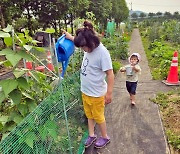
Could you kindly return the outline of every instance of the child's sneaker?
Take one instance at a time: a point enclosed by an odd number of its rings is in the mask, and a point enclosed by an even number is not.
[[[130,103],[133,105],[135,105],[135,102],[133,101]]]
[[[96,141],[95,146],[97,148],[102,148],[107,145],[110,141],[110,138],[105,138],[101,137]]]
[[[87,148],[92,145],[93,142],[96,141],[97,137],[97,135],[94,135],[94,137],[88,136],[88,137],[85,142],[85,148]]]

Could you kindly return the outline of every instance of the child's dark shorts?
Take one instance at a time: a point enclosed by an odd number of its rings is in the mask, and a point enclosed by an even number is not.
[[[131,94],[135,95],[136,93],[137,82],[132,82],[126,81],[126,85],[127,91]]]

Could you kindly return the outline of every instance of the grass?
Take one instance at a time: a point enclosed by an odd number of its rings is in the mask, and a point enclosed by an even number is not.
[[[152,99],[153,102],[157,103],[160,107],[160,111],[165,129],[166,134],[168,142],[170,146],[171,152],[175,154],[180,152],[180,119],[180,88],[179,88],[177,89],[176,89],[167,93],[159,93],[155,99]]]

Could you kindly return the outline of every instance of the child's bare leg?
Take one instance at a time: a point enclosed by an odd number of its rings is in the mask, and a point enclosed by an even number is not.
[[[131,102],[134,106],[135,102],[135,95],[131,94],[131,99],[132,97]]]
[[[132,95],[133,94],[129,93],[130,97],[130,100],[132,100]]]
[[[93,119],[88,119],[88,126],[89,132],[89,136],[93,136],[92,137],[94,136],[94,132],[95,122]]]
[[[100,124],[99,125],[99,129],[100,127],[101,134],[103,138],[108,138],[107,134],[106,125],[106,121],[104,122]]]

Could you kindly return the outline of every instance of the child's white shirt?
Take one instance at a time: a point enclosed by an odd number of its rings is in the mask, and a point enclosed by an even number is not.
[[[128,75],[126,74],[126,81],[129,81],[129,82],[137,82],[138,81],[138,75],[141,74],[141,69],[140,66],[138,64],[135,65],[135,67],[137,69],[140,70],[137,72],[138,71],[132,70],[132,75]],[[128,64],[128,65],[124,66],[124,69],[126,69],[127,67],[132,67],[131,64]],[[126,73],[126,72],[125,73]]]

